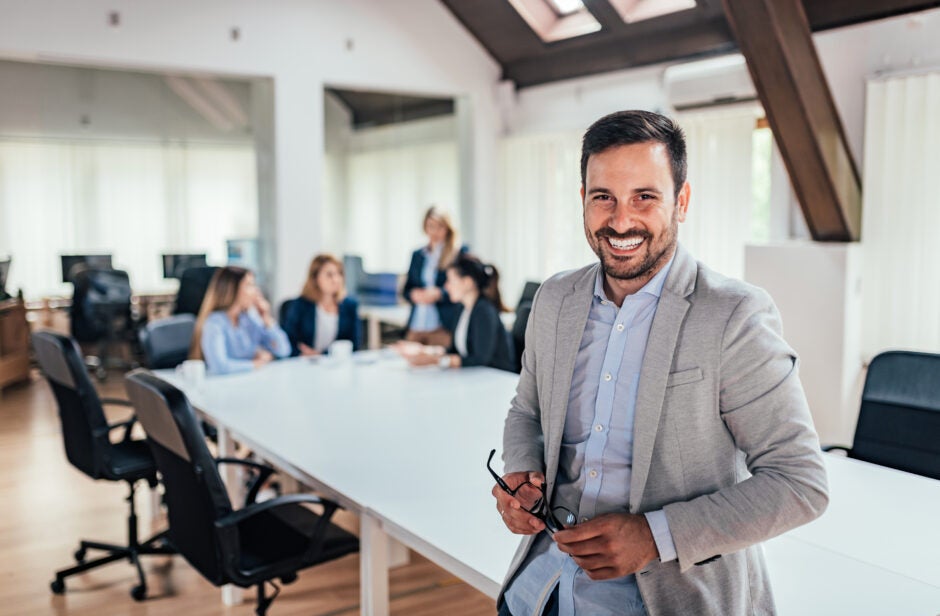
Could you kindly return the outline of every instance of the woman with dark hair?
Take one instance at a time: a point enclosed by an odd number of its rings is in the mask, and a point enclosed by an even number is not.
[[[358,311],[358,303],[354,298],[346,297],[343,265],[334,255],[319,254],[311,262],[301,296],[289,302],[284,310],[282,325],[290,340],[292,355],[312,356],[322,353],[336,340],[348,340],[352,342],[354,349],[359,349],[361,345]]]
[[[444,287],[445,271],[457,255],[466,251],[459,243],[456,229],[449,215],[439,208],[432,206],[426,212],[423,221],[423,229],[429,244],[413,252],[403,292],[404,299],[412,304],[405,339],[423,344],[447,346],[451,343],[448,329],[459,308],[452,300]]]
[[[443,368],[486,366],[514,372],[512,342],[499,316],[506,309],[502,302],[498,287],[499,278],[496,268],[471,255],[460,254],[446,270],[446,289],[451,298],[462,308],[453,327],[451,344],[445,353],[440,347],[426,347],[416,354],[406,356],[412,365],[425,365],[438,364]]]
[[[189,358],[205,360],[208,374],[224,374],[249,371],[264,365],[278,357],[286,357],[290,352],[290,345],[287,337],[272,317],[270,305],[255,284],[253,274],[246,268],[227,266],[216,271],[210,283],[196,322]]]

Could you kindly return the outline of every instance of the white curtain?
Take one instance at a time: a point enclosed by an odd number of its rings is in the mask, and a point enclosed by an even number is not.
[[[686,135],[688,160],[688,180],[691,186],[691,200],[686,222],[680,225],[679,240],[697,258],[713,269],[728,276],[743,278],[745,246],[751,238],[750,215],[752,207],[752,142],[757,114],[755,107],[746,105],[681,114],[677,118]]]
[[[935,184],[940,169],[940,73],[869,81],[867,88],[867,99],[862,233],[863,275],[863,351],[868,357],[888,348],[905,348],[940,352],[940,198]]]
[[[27,298],[70,293],[70,287],[61,283],[59,254],[111,253],[116,268],[128,270],[133,288],[143,291],[164,288],[161,253],[206,252],[210,263],[226,262],[225,238],[257,235],[257,194],[254,152],[252,146],[194,145],[0,138],[0,255],[9,254],[14,258],[7,290],[23,289]]]
[[[579,267],[596,260],[584,236],[580,195],[580,132],[511,136],[502,140],[500,147],[500,162],[502,194],[498,220],[493,221],[492,229],[496,238],[494,255],[480,255],[495,264],[501,275],[501,290],[505,302],[511,305],[516,302],[527,280],[541,281],[555,273]]]
[[[348,154],[346,160],[346,197],[348,205],[344,218],[345,241],[338,251],[362,256],[365,269],[372,272],[404,272],[408,266],[410,253],[427,241],[421,227],[423,215],[429,206],[437,205],[450,213],[455,225],[459,223],[459,171],[456,142],[445,141],[378,149]]]

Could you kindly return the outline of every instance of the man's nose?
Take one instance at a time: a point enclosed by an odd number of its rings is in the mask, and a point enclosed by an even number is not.
[[[612,229],[619,233],[624,233],[628,230],[633,227],[633,217],[635,213],[633,209],[628,203],[623,202],[618,204],[611,213],[608,224]]]

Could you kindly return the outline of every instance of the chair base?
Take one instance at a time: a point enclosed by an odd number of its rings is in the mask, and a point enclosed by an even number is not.
[[[78,565],[55,572],[55,578],[50,584],[51,592],[62,595],[65,591],[65,581],[67,577],[81,573],[127,558],[137,569],[139,584],[131,589],[130,594],[134,600],[141,601],[146,598],[147,590],[146,580],[140,560],[141,555],[172,555],[178,553],[167,541],[167,531],[163,531],[142,542],[138,542],[137,519],[134,502],[135,482],[128,480],[130,491],[127,500],[129,504],[129,513],[127,521],[128,537],[127,546],[94,541],[81,541],[79,548],[73,555]],[[91,561],[85,561],[86,554],[89,549],[102,551],[107,554]]]
[[[62,594],[66,591],[65,582],[66,578],[84,572],[121,560],[126,559],[135,565],[138,574],[139,584],[133,587],[130,592],[131,596],[137,601],[145,600],[147,593],[147,587],[146,580],[140,560],[140,556],[147,555],[172,555],[178,553],[166,542],[166,530],[142,543],[134,545],[124,546],[92,541],[81,541],[80,546],[74,555],[78,565],[56,572],[55,578],[50,584],[50,588],[54,594]],[[104,556],[85,562],[85,554],[89,549],[107,552]]]

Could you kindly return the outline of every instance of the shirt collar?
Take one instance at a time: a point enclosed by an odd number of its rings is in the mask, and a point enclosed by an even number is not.
[[[675,251],[667,264],[635,294],[644,293],[659,298],[661,294],[664,283],[675,259]],[[600,266],[596,276],[594,290],[594,296],[603,301],[609,301],[603,288],[604,274],[603,266]]]

